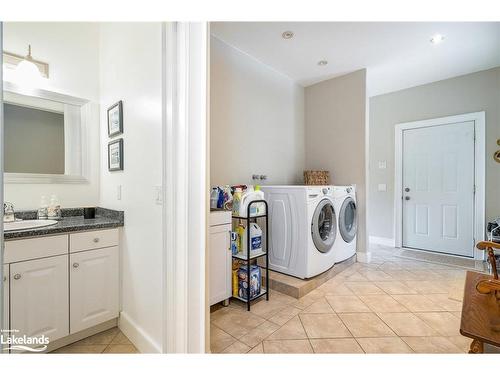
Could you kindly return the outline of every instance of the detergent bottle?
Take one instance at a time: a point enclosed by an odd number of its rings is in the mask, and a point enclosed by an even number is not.
[[[233,214],[237,216],[239,215],[240,211],[240,207],[242,196],[242,189],[239,187],[238,186],[235,190],[233,197]]]
[[[239,205],[239,217],[246,217],[247,215],[248,205],[253,201],[260,200],[264,200],[264,192],[260,190],[254,190],[252,186],[251,190],[250,187],[246,192],[242,194],[241,201]],[[250,216],[255,216],[264,214],[265,209],[265,205],[261,202],[256,204],[251,205],[250,212]]]

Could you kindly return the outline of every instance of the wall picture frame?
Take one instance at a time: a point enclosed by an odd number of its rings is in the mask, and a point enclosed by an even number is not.
[[[121,138],[116,140],[115,140],[108,143],[108,171],[119,171],[124,169],[123,156],[123,139]]]
[[[123,134],[123,104],[121,100],[109,107],[107,111],[108,133],[108,137],[113,137],[120,134]]]

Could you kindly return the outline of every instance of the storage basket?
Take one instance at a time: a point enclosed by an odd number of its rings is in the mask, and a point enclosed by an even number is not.
[[[327,171],[319,171],[308,170],[304,171],[304,181],[305,185],[329,185],[329,172]]]

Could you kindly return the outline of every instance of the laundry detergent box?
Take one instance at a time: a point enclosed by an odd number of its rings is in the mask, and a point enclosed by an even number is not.
[[[261,293],[261,268],[256,265],[250,265],[250,299],[251,299],[257,296]],[[248,279],[247,266],[241,266],[238,270],[238,296],[241,298],[248,299],[247,295]]]

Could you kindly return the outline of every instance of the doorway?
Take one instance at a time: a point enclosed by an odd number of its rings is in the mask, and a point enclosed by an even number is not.
[[[474,250],[476,242],[484,237],[484,112],[400,124],[396,125],[396,172],[395,181],[396,233],[396,245],[401,247],[447,254],[471,258],[478,256]]]

